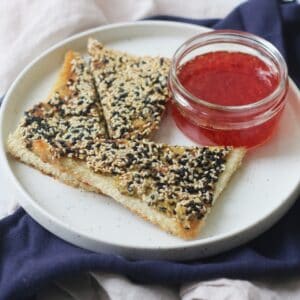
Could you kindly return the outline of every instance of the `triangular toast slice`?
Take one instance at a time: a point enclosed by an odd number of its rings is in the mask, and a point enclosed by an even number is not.
[[[230,178],[239,166],[245,153],[245,149],[226,147],[195,147],[169,146],[148,141],[112,140],[104,140],[96,142],[86,153],[86,161],[77,161],[75,164],[74,159],[60,159],[60,166],[61,170],[69,173],[80,181],[111,197],[134,213],[151,222],[167,232],[185,239],[195,238],[199,233],[215,201],[227,184]]]
[[[167,80],[170,64],[170,60],[162,57],[136,56],[119,51],[111,49],[105,47],[95,39],[90,38],[88,42],[88,52],[91,57],[90,63],[92,75],[93,75],[104,113],[110,138],[115,139],[123,138],[128,139],[140,139],[149,137],[158,127],[164,112],[169,95],[167,84]]]
[[[66,157],[79,158],[83,155],[81,152],[88,147],[89,144],[107,136],[105,122],[100,104],[94,86],[92,77],[82,57],[77,53],[70,51],[66,54],[64,62],[56,83],[52,91],[47,100],[36,105],[27,111],[22,119],[15,132],[9,136],[7,146],[11,155],[25,163],[32,166],[46,174],[54,177],[70,185],[92,191],[96,191],[95,188],[83,183],[72,176],[67,172],[61,172],[59,165],[59,157]]]

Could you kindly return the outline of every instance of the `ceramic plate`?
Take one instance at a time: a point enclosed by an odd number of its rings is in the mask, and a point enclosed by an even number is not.
[[[65,52],[69,49],[85,52],[87,38],[92,35],[108,46],[140,55],[158,55],[170,57],[182,42],[196,34],[210,30],[197,26],[171,22],[143,21],[143,22],[119,24],[97,28],[70,38],[49,49],[29,65],[25,69],[18,77],[7,94],[1,110],[1,139],[0,144],[1,165],[17,189],[20,204],[40,224],[58,236],[72,243],[94,251],[119,254],[131,258],[145,258],[185,260],[212,255],[241,244],[258,235],[271,226],[286,212],[296,198],[300,177],[300,102],[297,88],[291,83],[288,102],[278,130],[273,138],[265,145],[248,153],[243,164],[215,205],[200,236],[192,241],[185,241],[168,234],[141,219],[107,197],[81,191],[67,186],[29,167],[8,158],[5,152],[5,142],[9,133],[15,129],[18,121],[24,111],[47,96],[54,82],[62,63]],[[194,144],[177,129],[170,116],[167,115],[155,137],[157,141],[173,144],[190,145]]]

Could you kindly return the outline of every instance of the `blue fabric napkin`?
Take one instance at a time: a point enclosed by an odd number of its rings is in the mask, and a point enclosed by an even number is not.
[[[247,279],[263,277],[286,276],[300,274],[300,202],[298,201],[288,213],[269,231],[247,244],[217,256],[187,263],[148,261],[131,261],[119,256],[94,253],[74,246],[58,238],[40,226],[21,209],[0,222],[0,299],[32,299],[37,291],[51,281],[66,276],[90,270],[97,270],[114,272],[124,274],[137,281],[151,283],[180,283],[195,280],[203,280],[219,277],[240,278]],[[274,0],[250,0],[234,10],[225,20],[193,20],[164,16],[153,18],[160,19],[187,22],[219,28],[236,29],[248,31],[261,36],[275,44],[286,57],[291,75],[297,84],[300,85],[300,6],[295,3],[281,4]]]

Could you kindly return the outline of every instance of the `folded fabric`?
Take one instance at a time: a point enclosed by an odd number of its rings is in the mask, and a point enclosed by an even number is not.
[[[11,216],[0,222],[0,299],[25,299],[33,296],[37,290],[53,280],[89,270],[97,270],[113,272],[123,274],[138,282],[157,283],[179,283],[197,280],[205,280],[218,277],[224,277],[246,279],[267,277],[295,275],[300,273],[300,234],[298,229],[299,223],[300,203],[296,203],[286,216],[270,230],[251,242],[228,252],[211,258],[187,263],[152,261],[131,261],[119,256],[94,253],[74,246],[58,238],[50,233],[39,225],[21,209]],[[243,4],[235,10],[225,19],[221,21],[211,20],[190,20],[165,16],[159,18],[203,24],[219,28],[225,28],[238,29],[252,32],[267,39],[277,46],[286,57],[290,70],[290,74],[298,85],[300,84],[300,57],[296,57],[300,51],[300,7],[294,3],[281,5],[276,0],[252,0]]]
[[[134,283],[124,276],[123,275],[106,272],[101,272],[97,272],[81,273],[77,275],[51,282],[47,287],[38,292],[35,300],[136,300],[144,299],[142,300],[179,300],[180,298],[177,286],[165,286],[149,284],[140,284]]]
[[[196,284],[184,285],[181,289],[180,295],[182,300],[200,300],[204,299],[223,300],[227,299],[234,300],[279,300],[281,299],[296,300],[300,299],[300,289],[299,287],[300,279],[287,277],[288,278],[280,278],[273,280],[265,280],[258,282],[251,282],[243,280],[237,280],[221,279],[205,281],[202,281]]]

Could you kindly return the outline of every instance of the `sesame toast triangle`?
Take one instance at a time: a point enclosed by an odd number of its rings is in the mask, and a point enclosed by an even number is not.
[[[12,156],[29,165],[69,185],[91,191],[95,191],[94,188],[83,183],[72,176],[67,172],[63,172],[59,169],[57,157],[64,156],[74,157],[74,149],[78,149],[86,146],[93,141],[107,137],[105,121],[103,115],[102,109],[95,90],[92,77],[82,57],[77,53],[70,51],[66,53],[63,65],[60,71],[56,82],[48,98],[26,111],[15,132],[9,135],[7,146],[9,152]],[[76,156],[80,156],[79,152]]]
[[[88,52],[91,57],[90,64],[91,70],[103,109],[110,138],[115,139],[121,138],[132,139],[137,139],[148,138],[158,127],[164,112],[169,95],[167,84],[167,80],[170,64],[170,60],[162,57],[138,56],[132,55],[105,47],[95,39],[90,38],[88,41]]]
[[[76,160],[68,158],[61,158],[59,166],[62,172],[66,172],[84,184],[92,187],[97,191],[109,196],[135,214],[156,225],[165,231],[183,239],[192,239],[198,236],[216,200],[227,185],[231,177],[240,165],[245,152],[244,148],[218,147],[194,147],[170,146],[149,141],[115,140],[106,139],[93,144],[91,148],[85,152],[86,160]]]
[[[115,140],[105,140],[93,146],[87,157],[87,163],[81,171],[77,170],[77,176],[85,175],[84,179],[86,183],[93,186],[122,204],[136,214],[158,226],[167,232],[185,239],[189,239],[197,237],[213,205],[233,174],[240,165],[245,152],[244,148],[220,147],[198,147],[170,146],[149,141]]]

